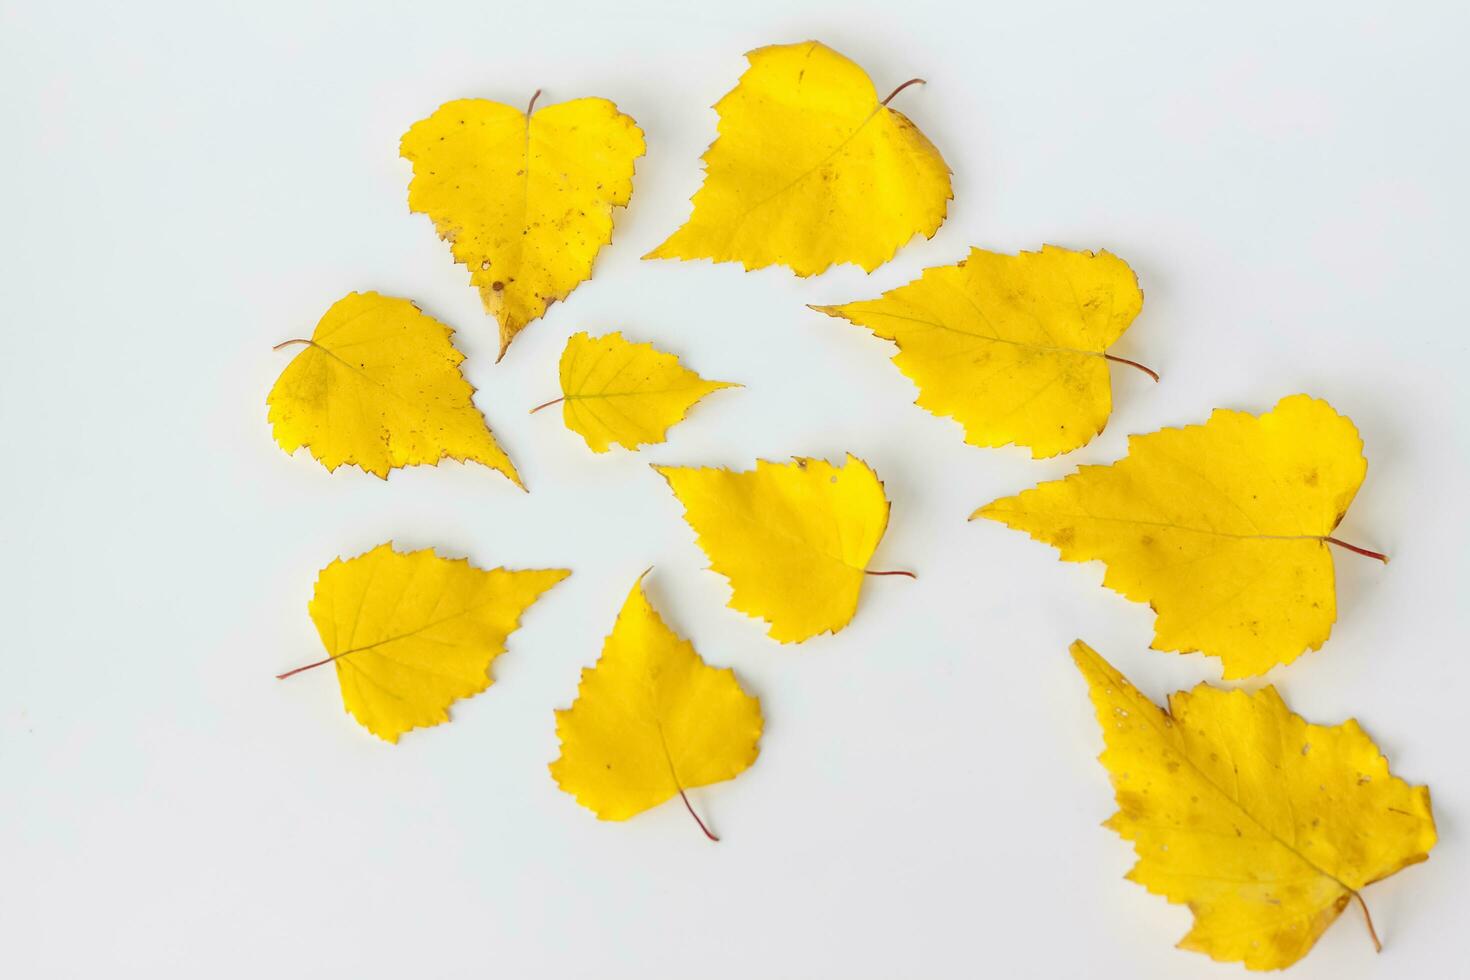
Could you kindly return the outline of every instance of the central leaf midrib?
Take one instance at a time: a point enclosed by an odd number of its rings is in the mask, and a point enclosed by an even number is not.
[[[994,513],[998,515],[1034,515],[1080,522],[1091,521],[1127,524],[1145,527],[1154,527],[1239,540],[1264,540],[1293,541],[1302,540],[1324,542],[1327,536],[1319,534],[1279,535],[1265,534],[1244,534],[1187,526],[1168,522],[1119,517],[1110,517],[1088,514],[1074,514],[1049,511],[1032,511],[1018,508],[1007,510],[996,509]]]
[[[1315,873],[1332,881],[1351,896],[1358,892],[1301,853],[1295,846],[1286,842],[1252,814],[1243,804],[1228,793],[1211,778],[1194,760],[1190,755],[1174,747],[1166,733],[1157,726],[1150,712],[1143,712],[1146,721],[1173,754],[1183,759],[1204,783],[1266,836],[1304,864]],[[1157,711],[1175,725],[1180,724],[1169,712],[1149,703],[1149,708]]]
[[[668,394],[693,389],[699,387],[695,382],[676,387],[620,391],[566,394],[563,399],[567,401],[586,400],[594,400],[604,398],[627,397],[642,395]]]
[[[726,511],[736,519],[748,525],[771,532],[804,547],[808,551],[850,570],[863,574],[867,568],[854,566],[844,558],[835,556],[816,546],[808,539],[776,525],[761,523],[753,517],[726,507]]]
[[[766,197],[743,210],[730,225],[730,230],[726,238],[727,249],[744,223],[754,212],[780,197],[819,170],[822,166],[842,153],[847,147],[886,106],[876,100],[876,90],[874,94],[875,106],[860,123],[830,151],[793,179]]]
[[[1101,358],[1106,356],[1104,352],[1069,347],[1039,344],[1002,338],[994,335],[978,333],[958,328],[942,322],[881,310],[863,310],[860,315],[888,317],[928,326],[967,337],[1049,353],[1071,354]]]
[[[459,611],[426,623],[404,633],[388,637],[362,646],[349,649],[333,655],[333,661],[339,661],[353,654],[373,649],[415,637],[435,627],[468,615],[498,600],[499,596],[493,596],[483,601],[464,608]]]

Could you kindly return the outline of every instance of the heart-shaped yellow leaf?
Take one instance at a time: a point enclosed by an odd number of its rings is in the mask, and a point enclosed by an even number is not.
[[[733,89],[716,104],[720,133],[705,155],[706,180],[693,199],[693,212],[687,223],[644,258],[708,259],[739,262],[748,270],[783,264],[800,276],[816,275],[835,263],[854,263],[871,272],[916,235],[932,237],[944,220],[951,195],[950,170],[938,151],[909,119],[880,100],[871,80],[861,67],[817,41],[765,47],[747,53],[750,66]]]
[[[535,110],[533,101],[529,111],[478,98],[447,102],[427,118],[414,124],[401,139],[401,155],[414,165],[409,191],[409,210],[427,214],[459,263],[466,265],[487,311],[499,321],[502,357],[515,335],[591,275],[596,254],[611,240],[614,208],[628,205],[635,161],[646,149],[641,129],[609,100],[585,97]]]

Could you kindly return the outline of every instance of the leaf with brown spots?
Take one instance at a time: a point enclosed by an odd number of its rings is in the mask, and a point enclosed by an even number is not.
[[[1178,946],[1256,970],[1284,969],[1303,957],[1350,902],[1357,901],[1367,917],[1361,889],[1427,857],[1437,838],[1427,787],[1411,785],[1390,773],[1387,760],[1354,719],[1329,727],[1310,724],[1290,711],[1273,687],[1251,692],[1201,686],[1171,695],[1162,711],[1084,642],[1075,642],[1071,653],[1087,682],[1106,747],[1100,759],[1110,775],[1119,809],[1105,824],[1134,845],[1138,860],[1126,877],[1174,903],[1189,905],[1195,924]],[[1366,918],[1375,946],[1379,939]]]
[[[401,155],[412,162],[414,174],[409,187],[409,210],[428,214],[457,261],[467,266],[487,312],[499,321],[502,358],[515,334],[591,276],[595,256],[611,240],[613,209],[629,204],[635,160],[645,152],[643,134],[634,121],[606,99],[584,98],[536,109],[534,97],[526,110],[482,99],[451,101],[411,127],[401,140]]]

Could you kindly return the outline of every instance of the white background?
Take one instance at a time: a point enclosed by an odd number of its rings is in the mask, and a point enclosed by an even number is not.
[[[1467,964],[1466,537],[1466,17],[1460,4],[1146,4],[697,2],[379,4],[7,3],[0,7],[0,414],[0,971],[11,977],[1225,977],[1241,971],[1173,948],[1190,915],[1122,879],[1132,852],[1099,824],[1112,810],[1096,726],[1065,646],[1084,636],[1154,696],[1219,677],[1218,661],[1149,651],[1151,612],[1099,587],[1101,565],[1065,565],[1025,535],[965,517],[980,503],[1123,453],[1127,434],[1202,420],[1216,406],[1262,411],[1297,390],[1327,398],[1361,428],[1371,466],[1341,536],[1393,554],[1391,566],[1338,554],[1339,623],[1325,648],[1270,676],[1296,710],[1318,723],[1358,716],[1405,779],[1431,784],[1442,840],[1430,859],[1365,892],[1388,948],[1378,958],[1351,908],[1292,975],[1345,978],[1459,976]],[[897,99],[955,169],[955,201],[945,226],[869,276],[849,266],[803,282],[783,270],[638,260],[686,217],[715,114],[753,46],[817,37],[864,64],[881,92],[916,74],[930,81]],[[884,342],[803,306],[870,297],[979,246],[1010,251],[1046,243],[1115,250],[1140,274],[1146,307],[1115,351],[1155,366],[1164,382],[1116,367],[1113,421],[1096,442],[1060,460],[965,446],[958,425],[919,411]],[[524,333],[497,366],[495,329],[425,216],[409,215],[399,134],[446,99],[476,95],[520,105],[540,86],[545,104],[588,94],[611,97],[647,131],[634,196],[591,280]],[[319,567],[389,539],[495,564],[575,570],[529,612],[486,693],[453,708],[453,722],[385,745],[351,722],[329,670],[277,682],[274,673],[322,655],[306,606]],[[691,794],[725,841],[709,845],[676,802],[621,824],[601,823],[555,787],[544,767],[558,753],[551,710],[569,702],[635,576],[651,563],[650,593],[669,621],[761,697],[768,726],[757,765],[736,780]],[[375,478],[282,454],[265,425],[265,392],[295,351],[271,352],[352,289],[408,296],[454,327],[481,407],[533,490],[527,497],[487,468],[450,464]],[[914,567],[921,579],[872,579],[850,629],[782,648],[727,602],[651,461],[739,466],[796,453],[837,459],[848,450],[867,458],[886,482],[894,511],[874,567]],[[622,328],[745,390],[712,396],[660,447],[593,457],[553,412],[525,413],[557,392],[556,361],[569,333]]]

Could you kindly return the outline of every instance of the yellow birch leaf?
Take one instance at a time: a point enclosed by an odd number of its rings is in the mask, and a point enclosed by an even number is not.
[[[282,373],[266,399],[275,440],[289,454],[304,446],[330,471],[347,463],[386,480],[390,469],[411,465],[434,465],[444,458],[476,461],[497,470],[525,489],[512,463],[498,445],[472,398],[475,390],[459,372],[463,356],[451,343],[452,329],[421,312],[410,300],[354,291],[333,305],[321,319],[311,338],[286,341],[277,348],[295,344],[305,345]]]
[[[706,181],[692,199],[693,211],[687,223],[644,258],[708,259],[739,262],[748,270],[783,264],[802,277],[818,274],[834,263],[855,263],[871,273],[917,234],[932,237],[944,220],[951,192],[949,167],[929,140],[901,113],[881,102],[871,80],[861,67],[819,42],[766,46],[746,54],[751,66],[715,107],[719,115],[718,137],[705,154]]]
[[[1225,678],[1256,676],[1326,642],[1336,615],[1332,543],[1386,561],[1385,557],[1332,538],[1366,473],[1366,462],[1356,427],[1323,401],[1295,394],[1261,416],[1217,409],[1206,423],[1129,437],[1129,455],[1109,466],[1084,466],[1071,476],[989,504],[971,515],[998,521],[1057,548],[1063,561],[1103,560],[1108,568],[1102,584],[1135,601],[1149,603],[1157,614],[1153,649],[1185,653],[1198,651],[1221,659]]]
[[[690,805],[684,790],[735,778],[755,761],[763,723],[758,700],[743,691],[731,669],[715,669],[704,663],[691,644],[666,626],[643,592],[641,575],[624,603],[595,667],[583,670],[577,696],[569,708],[555,711],[561,754],[548,768],[560,788],[605,820],[624,820],[679,795],[705,835],[716,840]]]
[[[1132,843],[1139,859],[1126,877],[1171,902],[1190,906],[1195,922],[1178,946],[1255,970],[1283,969],[1303,957],[1352,899],[1368,914],[1361,889],[1427,857],[1437,838],[1427,787],[1410,785],[1390,773],[1387,760],[1354,719],[1332,727],[1310,724],[1290,711],[1272,686],[1253,692],[1218,689],[1205,684],[1169,696],[1167,711],[1158,708],[1085,643],[1077,641],[1070,650],[1088,685],[1106,748],[1100,759],[1110,776],[1120,810],[1104,824]]]
[[[650,343],[630,343],[618,332],[594,338],[582,331],[569,337],[560,361],[561,398],[536,407],[533,412],[561,402],[565,426],[582,436],[593,453],[606,453],[613,442],[633,451],[640,445],[664,442],[668,429],[683,419],[691,406],[713,391],[741,386],[729,382],[709,381],[681,366],[676,356],[656,350]]]
[[[798,458],[787,464],[758,460],[754,471],[734,472],[722,468],[654,467],[668,481],[714,570],[728,579],[733,589],[729,607],[767,621],[770,636],[780,642],[799,642],[823,632],[836,632],[851,622],[865,575],[913,575],[909,572],[873,572],[866,568],[886,528],[889,506],[881,481],[866,463],[850,454],[841,468],[820,459]]]
[[[488,672],[491,662],[504,651],[507,637],[518,628],[520,616],[541,594],[571,573],[560,569],[534,570],[478,569],[464,559],[448,560],[427,549],[406,553],[395,551],[390,541],[352,559],[335,559],[320,572],[309,611],[329,657],[278,675],[282,679],[320,665],[335,664],[345,709],[370,732],[391,743],[411,729],[436,725],[449,720],[448,705],[485,690],[493,682]]]
[[[1108,359],[1130,364],[1157,378],[1148,368],[1106,352],[1139,313],[1144,297],[1128,264],[1106,251],[1096,253],[1046,246],[1040,251],[1006,255],[975,248],[958,264],[926,269],[921,277],[876,299],[814,309],[867,328],[899,346],[892,362],[919,387],[918,405],[935,414],[953,418],[963,426],[968,444],[990,447],[1016,444],[1029,447],[1037,459],[1082,447],[1104,428],[1112,409]]]
[[[500,325],[501,358],[516,334],[591,275],[596,254],[611,241],[614,208],[628,205],[635,161],[645,150],[643,134],[634,121],[605,98],[583,98],[534,110],[534,97],[528,111],[482,99],[451,101],[411,127],[401,140],[400,154],[412,163],[414,174],[409,187],[409,210],[427,214],[459,263],[466,265],[487,311]]]

